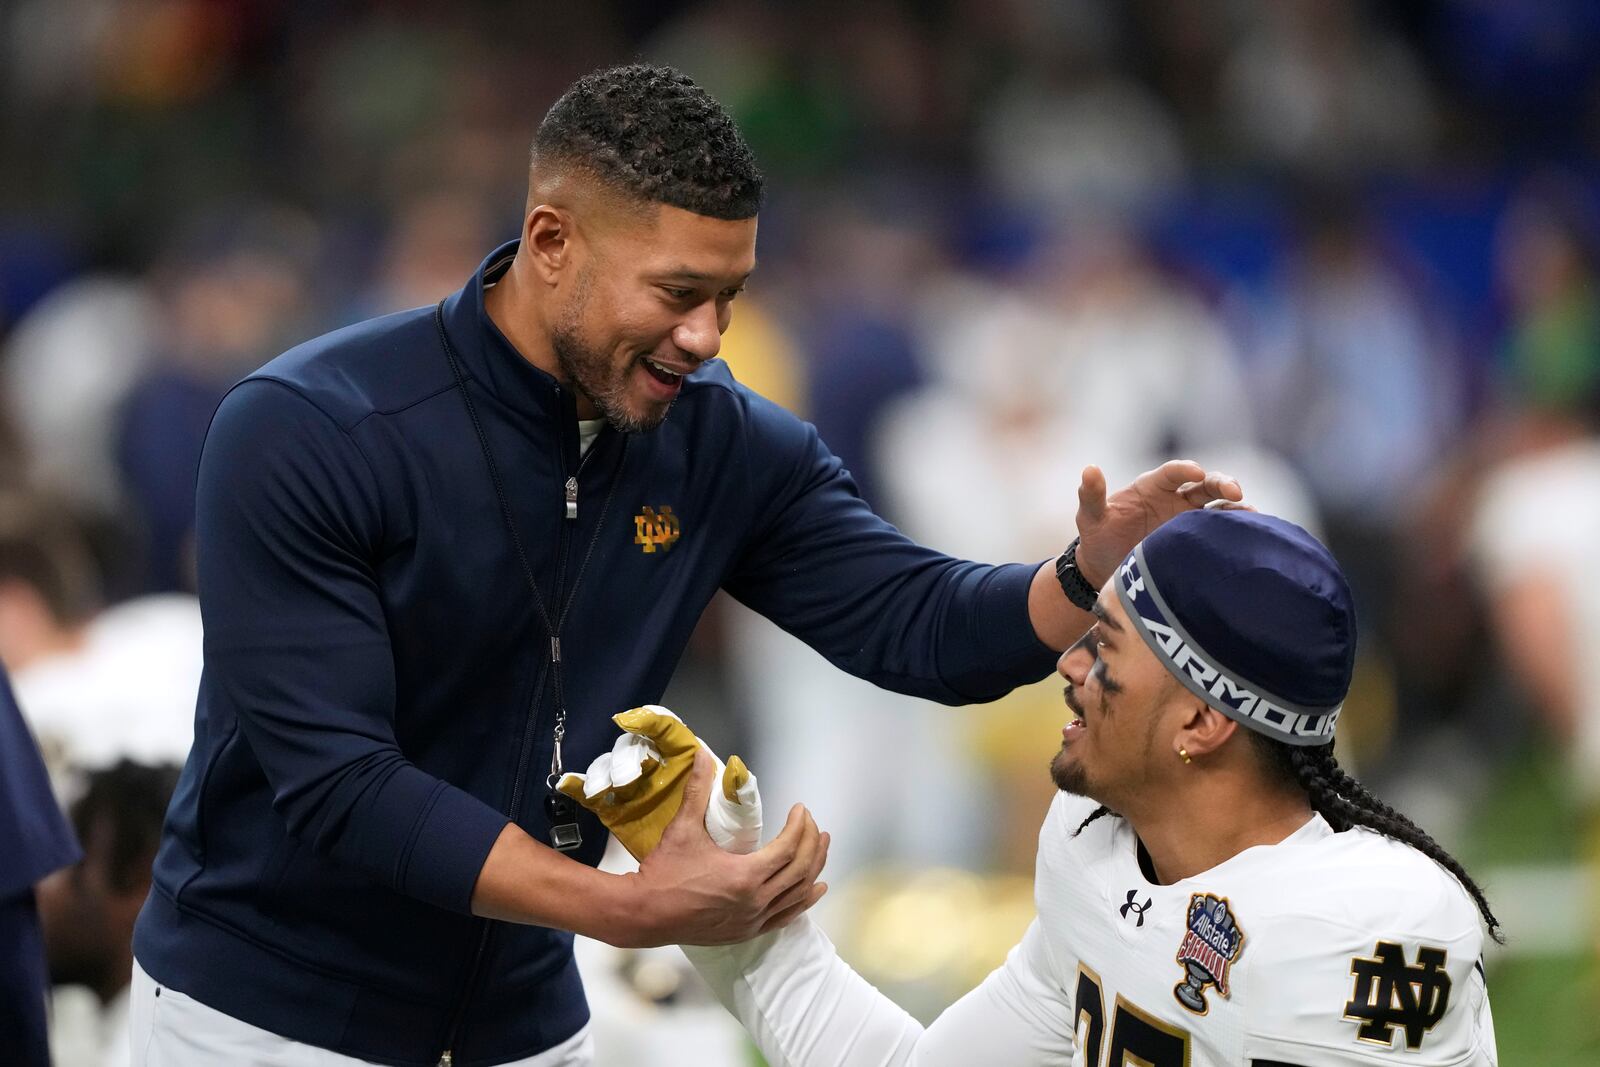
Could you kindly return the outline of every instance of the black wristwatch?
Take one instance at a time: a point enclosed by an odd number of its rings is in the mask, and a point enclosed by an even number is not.
[[[1056,575],[1065,594],[1070,602],[1083,611],[1091,611],[1098,598],[1098,592],[1085,578],[1079,569],[1076,560],[1076,553],[1080,539],[1075,537],[1056,561]]]

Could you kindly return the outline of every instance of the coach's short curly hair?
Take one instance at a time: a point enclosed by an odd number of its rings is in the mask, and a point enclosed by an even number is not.
[[[577,165],[621,192],[645,201],[671,205],[701,215],[730,220],[754,217],[761,207],[764,179],[749,148],[723,107],[687,75],[671,68],[637,64],[592,72],[576,81],[545,115],[531,147],[534,167]]]

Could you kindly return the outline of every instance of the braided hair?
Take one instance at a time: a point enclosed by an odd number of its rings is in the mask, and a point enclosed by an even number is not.
[[[1490,934],[1498,944],[1506,940],[1481,888],[1453,856],[1408,818],[1374,796],[1360,782],[1340,767],[1334,756],[1332,742],[1319,746],[1293,746],[1252,731],[1247,731],[1258,752],[1280,779],[1297,784],[1307,795],[1314,810],[1323,816],[1334,830],[1340,832],[1360,826],[1413,847],[1452,874],[1473,899]]]
[[[1498,943],[1505,944],[1505,936],[1480,887],[1453,856],[1407,817],[1375,797],[1360,782],[1339,766],[1333,754],[1333,743],[1319,746],[1296,746],[1281,742],[1253,730],[1244,730],[1271,774],[1287,785],[1294,785],[1305,792],[1314,811],[1321,815],[1337,833],[1360,826],[1413,847],[1452,874],[1473,899],[1491,936]],[[1102,817],[1116,812],[1101,804],[1077,827],[1074,837]]]

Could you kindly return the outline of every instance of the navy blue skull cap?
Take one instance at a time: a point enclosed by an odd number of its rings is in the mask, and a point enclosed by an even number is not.
[[[1242,510],[1213,509],[1184,512],[1156,529],[1135,547],[1118,570],[1113,587],[1136,630],[1166,668],[1206,703],[1244,725],[1292,745],[1318,745],[1333,741],[1335,723],[1350,685],[1356,650],[1355,610],[1348,584],[1332,553],[1304,529],[1281,518]]]

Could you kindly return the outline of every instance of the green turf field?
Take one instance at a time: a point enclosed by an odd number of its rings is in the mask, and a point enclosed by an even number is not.
[[[1525,944],[1535,936],[1530,929],[1520,939],[1518,929],[1511,923],[1508,948],[1489,964],[1488,973],[1501,1064],[1534,1067],[1591,1067],[1600,1062],[1600,963],[1586,947],[1594,941],[1594,917],[1600,910],[1592,898],[1576,907],[1534,916],[1543,932],[1536,947]],[[1552,870],[1593,862],[1593,853],[1585,857],[1585,823],[1568,787],[1558,753],[1547,745],[1530,745],[1517,752],[1501,770],[1493,787],[1478,805],[1462,858],[1470,870],[1496,871],[1547,865]],[[1493,906],[1507,917],[1518,902],[1505,899],[1492,882],[1486,888]],[[1562,940],[1571,942],[1565,952],[1550,943]]]

